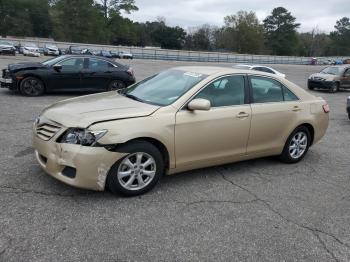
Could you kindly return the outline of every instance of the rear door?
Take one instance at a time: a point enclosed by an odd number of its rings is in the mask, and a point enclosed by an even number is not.
[[[287,138],[293,130],[300,114],[307,109],[306,105],[302,104],[296,95],[278,81],[272,78],[254,75],[249,77],[250,86],[252,115],[250,131],[247,152],[248,154],[259,153],[263,155],[268,152],[273,153],[278,153],[283,146]]]
[[[49,84],[52,90],[57,90],[63,91],[66,90],[70,90],[72,91],[81,89],[81,73],[84,66],[84,57],[72,57],[63,60],[56,64],[63,66],[61,70],[57,71],[51,67],[51,73],[49,77]]]
[[[97,58],[88,58],[87,67],[87,68],[82,71],[82,88],[86,90],[107,90],[107,88],[112,79],[113,72],[116,70],[115,66],[109,62],[105,60]]]

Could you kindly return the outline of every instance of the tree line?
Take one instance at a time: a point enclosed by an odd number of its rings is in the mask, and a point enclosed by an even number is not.
[[[333,32],[325,33],[315,27],[311,32],[300,33],[296,30],[301,26],[289,11],[283,7],[274,8],[271,12],[263,21],[259,20],[254,12],[240,11],[235,14],[224,16],[224,25],[220,27],[206,24],[187,30],[178,26],[173,27],[167,25],[165,18],[160,17],[155,21],[148,21],[144,23],[136,22],[122,16],[122,12],[130,13],[138,10],[134,0],[0,0],[0,36],[18,36],[51,37],[58,41],[135,46],[158,46],[162,48],[209,51],[225,51],[252,54],[259,54],[315,56],[350,55],[350,20],[347,16],[336,21]]]

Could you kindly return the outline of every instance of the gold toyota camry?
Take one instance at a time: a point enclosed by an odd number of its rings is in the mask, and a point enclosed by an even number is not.
[[[136,195],[144,193],[154,187],[163,174],[172,174],[188,170],[267,156],[279,156],[281,160],[287,163],[296,163],[304,157],[310,146],[319,141],[324,135],[328,126],[329,108],[325,101],[308,93],[301,88],[285,79],[266,73],[219,67],[179,67],[164,71],[122,90],[91,95],[65,100],[52,105],[44,110],[34,123],[33,142],[37,161],[46,172],[58,180],[76,187],[103,191],[107,186],[112,192],[127,195]]]

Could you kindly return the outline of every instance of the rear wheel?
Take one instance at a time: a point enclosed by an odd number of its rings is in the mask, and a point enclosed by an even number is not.
[[[20,84],[20,91],[22,95],[27,96],[39,96],[43,94],[45,90],[45,88],[43,82],[39,79],[35,77],[27,77],[23,79]]]
[[[286,163],[295,163],[300,161],[306,154],[309,148],[311,140],[311,138],[309,130],[305,126],[301,126],[297,128],[296,128],[288,138],[285,145],[282,153],[280,156],[281,161],[285,162]]]
[[[133,196],[142,194],[148,191],[154,187],[164,172],[164,161],[160,152],[153,144],[143,141],[134,141],[123,146],[125,147],[119,150],[128,154],[127,155],[115,163],[110,170],[107,179],[107,185],[110,191],[116,194],[120,194],[128,196]]]
[[[113,80],[109,85],[107,89],[107,91],[113,91],[122,89],[126,87],[126,85],[123,81],[119,80]]]
[[[329,91],[331,92],[329,93],[335,93],[339,91],[339,83],[335,82],[334,82],[331,87]]]

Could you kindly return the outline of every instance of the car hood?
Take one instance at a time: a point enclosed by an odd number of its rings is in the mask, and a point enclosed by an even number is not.
[[[67,127],[78,127],[85,128],[94,123],[121,119],[148,116],[155,112],[160,107],[136,101],[118,94],[119,93],[115,92],[108,92],[97,94],[84,96],[61,101],[52,105],[44,110],[42,114],[45,118],[58,123]]]
[[[27,70],[32,69],[44,68],[45,67],[42,63],[38,62],[21,62],[23,63],[10,64],[8,65],[8,69],[11,71]]]
[[[31,47],[25,46],[22,48],[24,48],[30,51],[36,51],[40,48],[35,47]]]
[[[331,81],[335,79],[336,78],[338,77],[336,75],[328,74],[320,73],[316,73],[311,75],[310,74],[310,78],[315,78],[320,80],[324,80],[328,81],[329,80]]]

